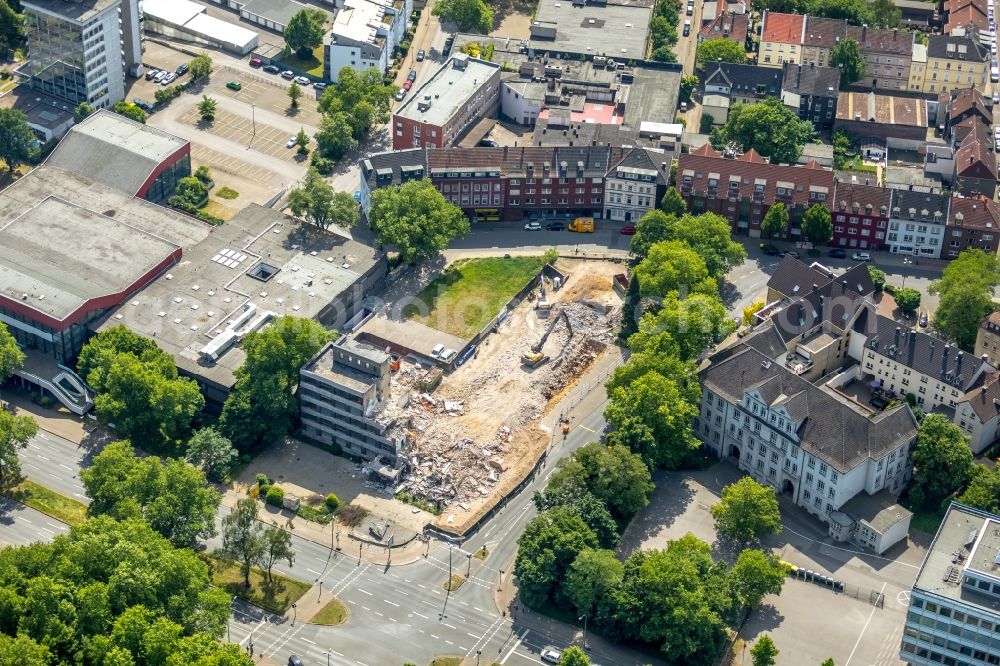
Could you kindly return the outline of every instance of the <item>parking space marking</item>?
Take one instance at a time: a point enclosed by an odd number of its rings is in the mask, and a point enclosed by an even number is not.
[[[877,609],[877,606],[873,605],[870,615],[863,628],[846,662],[845,661],[845,666],[849,666],[852,659]],[[887,583],[884,582],[879,594],[883,594]]]

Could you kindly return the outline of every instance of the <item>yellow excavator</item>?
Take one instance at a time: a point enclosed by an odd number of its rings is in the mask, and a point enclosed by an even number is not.
[[[547,339],[561,319],[565,320],[566,325],[571,339],[573,335],[573,330],[568,317],[564,310],[560,310],[547,329],[539,341],[539,342],[532,346],[530,350],[522,354],[521,361],[522,365],[532,369],[541,366],[550,360],[549,356],[543,353],[542,349]]]

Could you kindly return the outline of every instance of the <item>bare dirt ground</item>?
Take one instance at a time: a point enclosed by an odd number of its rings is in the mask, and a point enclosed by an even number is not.
[[[530,35],[531,15],[531,11],[522,11],[512,11],[503,15],[499,24],[490,34],[491,36],[508,37],[518,39],[528,39]]]
[[[496,333],[483,340],[474,358],[446,378],[433,394],[421,394],[413,384],[422,371],[405,365],[393,380],[392,392],[396,397],[410,393],[409,403],[392,415],[414,442],[408,453],[413,471],[408,482],[409,490],[418,496],[442,502],[446,507],[436,523],[444,529],[462,531],[523,479],[551,441],[551,433],[539,423],[558,400],[612,343],[620,300],[611,287],[611,276],[621,271],[621,265],[606,262],[560,261],[556,267],[570,274],[562,290],[546,294],[553,307],[547,316],[539,316],[537,293],[514,309]],[[537,368],[525,367],[520,357],[536,344],[558,316],[542,352],[551,359]],[[564,310],[571,326],[559,315]]]

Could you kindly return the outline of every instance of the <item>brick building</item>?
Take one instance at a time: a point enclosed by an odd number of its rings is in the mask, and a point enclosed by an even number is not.
[[[885,242],[890,216],[891,190],[874,185],[856,184],[836,182],[832,202],[833,238],[830,245],[843,248],[875,250],[881,249]]]

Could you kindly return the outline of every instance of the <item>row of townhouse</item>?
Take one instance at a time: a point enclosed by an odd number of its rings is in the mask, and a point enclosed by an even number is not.
[[[833,226],[832,246],[869,250],[887,250],[893,253],[932,258],[955,258],[962,250],[975,248],[996,254],[1000,243],[1000,209],[993,200],[982,196],[965,197],[883,188],[875,185],[840,182],[834,173],[813,162],[802,166],[772,165],[752,151],[735,158],[727,158],[707,145],[679,157],[676,186],[693,213],[712,212],[727,218],[734,233],[760,237],[760,226],[770,206],[777,202],[783,203],[789,211],[789,228],[783,237],[790,240],[802,240],[801,219],[806,210],[813,205],[823,205],[831,211]]]
[[[371,206],[371,191],[416,179],[429,178],[446,199],[460,208],[472,219],[493,219],[518,220],[547,215],[579,215],[633,222],[657,206],[666,189],[673,155],[648,148],[617,148],[604,146],[591,146],[476,148],[423,148],[374,154],[361,161],[361,205],[366,214]]]
[[[765,11],[762,20],[759,64],[770,67],[780,67],[785,63],[811,64],[828,67],[833,49],[840,40],[853,39],[858,43],[867,65],[866,75],[854,85],[865,88],[926,93],[937,93],[970,86],[985,86],[990,72],[990,47],[977,30],[958,28],[948,34],[930,35],[926,46],[916,42],[914,33],[897,29],[880,29],[849,24],[844,20]]]

